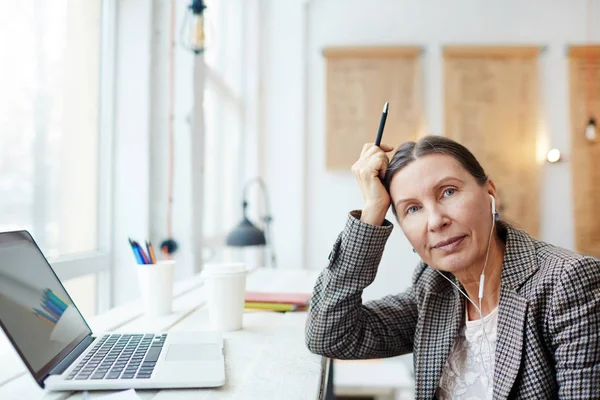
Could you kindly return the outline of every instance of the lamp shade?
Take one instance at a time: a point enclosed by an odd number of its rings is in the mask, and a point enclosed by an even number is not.
[[[266,244],[266,239],[263,231],[254,226],[245,216],[244,218],[234,230],[227,235],[226,244],[229,246],[243,247],[248,246],[257,246]]]

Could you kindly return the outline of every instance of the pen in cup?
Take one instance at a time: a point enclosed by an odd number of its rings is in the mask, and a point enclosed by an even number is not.
[[[151,242],[147,240],[145,243],[146,243],[147,252],[152,264],[156,264],[157,261],[153,246]]]
[[[153,262],[149,256],[145,254],[144,250],[143,249],[139,244],[138,242],[129,238],[129,243],[131,247],[135,257],[138,264],[152,264]]]
[[[144,250],[138,242],[134,241],[134,243],[139,252],[144,264],[152,264],[152,262],[150,258],[145,252]]]
[[[140,264],[144,264],[144,261],[138,249],[135,245],[135,243],[130,237],[128,240],[133,253],[137,263]]]

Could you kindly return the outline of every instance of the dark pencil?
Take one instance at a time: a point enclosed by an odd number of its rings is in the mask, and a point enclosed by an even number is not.
[[[384,105],[377,134],[375,144],[375,146],[380,146],[384,128],[387,116],[388,110],[388,103],[387,101]]]

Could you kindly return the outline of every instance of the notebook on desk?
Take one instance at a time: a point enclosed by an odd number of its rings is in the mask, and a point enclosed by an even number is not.
[[[0,233],[0,325],[34,378],[41,387],[53,390],[98,390],[125,389],[196,388],[222,386],[225,380],[222,334],[215,332],[195,332],[93,333],[85,320],[33,239],[27,231]]]
[[[265,310],[286,312],[289,311],[306,311],[312,294],[306,293],[296,293],[274,292],[265,292],[247,291],[245,295],[245,308],[251,310]]]
[[[311,297],[311,293],[295,293],[273,292],[267,292],[247,291],[245,295],[245,302],[268,303],[291,304],[299,306],[303,306],[307,305]]]

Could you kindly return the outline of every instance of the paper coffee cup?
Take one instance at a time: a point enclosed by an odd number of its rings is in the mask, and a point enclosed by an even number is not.
[[[245,298],[247,270],[244,263],[224,263],[222,264],[209,264],[204,266],[203,274],[207,305],[209,316],[209,322],[211,330],[226,331],[230,331],[242,329],[242,324]]]
[[[173,284],[173,279],[175,260],[164,260],[159,261],[155,264],[142,264],[136,266],[137,270],[139,286],[145,315],[153,317],[169,314],[172,312]]]

